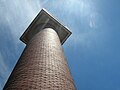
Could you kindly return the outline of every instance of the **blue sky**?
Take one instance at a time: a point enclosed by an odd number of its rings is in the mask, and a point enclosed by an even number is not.
[[[17,61],[25,46],[19,39],[19,38],[35,17],[42,8],[46,9],[61,22],[66,26],[72,31],[72,34],[68,40],[63,45],[65,53],[74,80],[77,88],[77,90],[120,90],[120,30],[120,0],[0,0],[0,90],[2,90],[2,89],[8,78],[13,68]]]

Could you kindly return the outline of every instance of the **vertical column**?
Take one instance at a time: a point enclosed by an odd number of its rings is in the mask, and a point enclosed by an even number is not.
[[[16,66],[11,75],[6,85],[5,84],[4,90],[35,90],[33,89],[40,90],[75,90],[74,83],[69,70],[64,54],[59,38],[57,34],[53,29],[49,28],[44,28],[46,29],[42,30],[35,35],[28,43]]]

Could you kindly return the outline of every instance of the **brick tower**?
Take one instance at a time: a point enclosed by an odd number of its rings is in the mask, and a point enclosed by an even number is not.
[[[69,70],[62,46],[62,45],[65,41],[70,35],[71,33],[67,28],[62,25],[55,19],[44,9],[43,8],[40,12],[27,29],[21,37],[20,39],[26,44],[26,46],[22,54],[8,80],[6,84],[3,89],[6,90],[75,90],[75,88],[73,80],[71,74]]]

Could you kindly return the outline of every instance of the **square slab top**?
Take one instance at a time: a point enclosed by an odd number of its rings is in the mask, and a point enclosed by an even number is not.
[[[50,28],[54,29],[57,33],[60,39],[61,44],[63,44],[72,33],[70,32],[68,28],[64,26],[57,20],[49,13],[44,9],[42,9],[36,17],[29,26],[20,38],[20,40],[26,44],[27,44],[32,37],[41,30],[45,28]]]

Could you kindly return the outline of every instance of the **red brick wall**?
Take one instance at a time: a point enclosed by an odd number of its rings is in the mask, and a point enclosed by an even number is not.
[[[59,38],[57,34],[53,29],[47,28],[46,28],[35,35],[30,41],[26,47],[18,62],[11,75],[5,87],[3,88],[6,90],[35,90],[33,89],[40,90],[75,90],[74,83],[69,70],[67,63],[65,59],[64,54]]]

